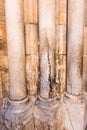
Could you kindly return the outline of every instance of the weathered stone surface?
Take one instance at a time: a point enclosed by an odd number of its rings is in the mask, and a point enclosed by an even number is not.
[[[36,24],[38,20],[38,15],[37,17],[38,13],[38,0],[24,0],[24,19],[25,23],[35,23]]]
[[[0,74],[0,109],[2,105],[3,94],[2,93],[2,84],[1,75],[1,71]]]
[[[31,121],[26,124],[26,126],[21,130],[35,130],[35,126],[34,122],[35,124],[34,119],[31,120]]]
[[[85,25],[87,25],[87,0],[85,0]]]
[[[81,130],[85,130],[86,127],[85,127],[84,123],[86,122],[84,118],[86,113],[86,108],[85,110],[86,106],[84,105],[78,105],[66,104],[68,105],[64,105],[66,106],[65,109],[65,129],[68,130],[77,130],[77,129]]]
[[[20,101],[13,101],[7,98],[5,102],[7,103],[4,104],[3,102],[2,111],[1,109],[2,115],[2,119],[4,119],[5,124],[8,129],[11,130],[22,130],[22,128],[26,126],[27,123],[31,122],[31,121],[33,118],[32,112],[33,110],[33,101],[29,101],[28,97]],[[20,109],[19,107],[20,105]],[[0,120],[1,122],[1,118]]]
[[[83,47],[84,41],[83,43],[84,27],[84,8],[85,2],[84,0],[80,0],[78,3],[78,0],[75,0],[75,3],[73,0],[69,0],[68,3],[68,39],[67,44],[68,42],[67,47],[67,89],[68,93],[72,94],[76,94],[77,95],[81,93],[82,89],[82,70],[83,64],[82,66],[83,58]]]
[[[25,24],[25,28],[26,42],[26,73],[27,85],[28,93],[31,95],[33,95],[37,93],[37,88],[38,72],[39,61],[38,54],[38,32],[37,25],[31,24]]]
[[[29,53],[29,56],[30,54],[33,60],[34,56],[34,55],[38,55],[38,26],[34,24],[25,24],[25,34],[26,40],[25,38],[26,42],[26,51],[25,49],[27,56]]]
[[[38,76],[38,55],[27,55],[26,58],[26,78],[28,93],[29,95],[33,95],[37,94],[37,90]]]
[[[58,85],[57,91],[61,92],[62,94],[65,90],[66,84],[66,55],[56,55],[56,82]]]
[[[58,91],[62,93],[64,92],[66,84],[66,26],[64,25],[57,25],[56,28],[57,36],[56,34],[57,39],[56,46],[56,76],[57,90]]]
[[[39,121],[41,120],[35,119],[35,130],[48,130],[49,128],[49,127],[46,123]]]
[[[2,55],[6,55],[7,54],[7,50],[5,49],[7,49],[6,44],[6,35],[5,22],[5,17],[4,4],[4,0],[0,0],[0,57]]]
[[[7,55],[7,51],[6,40],[5,27],[6,26],[1,23],[0,24],[0,56],[3,55]]]
[[[56,53],[60,55],[66,55],[66,26],[64,25],[57,25],[56,27],[57,37],[56,35],[57,40],[56,47]]]
[[[65,117],[64,121],[65,127],[63,127],[67,130],[85,130],[87,123],[87,93],[86,95],[84,94],[82,95],[80,95],[76,97],[71,95],[72,96],[68,95],[69,96],[65,97],[64,102],[64,107]]]
[[[4,124],[0,124],[0,130],[8,130],[5,126]]]
[[[83,55],[87,55],[87,26],[85,26],[84,29],[84,46],[83,51]]]
[[[14,0],[16,1],[9,0],[5,0],[5,6],[6,22],[6,30],[8,50],[8,59],[9,69],[10,85],[9,94],[10,92],[10,98],[14,100],[21,100],[21,99],[26,97],[26,93],[25,76],[25,57],[24,40],[24,24],[23,19],[24,21],[23,12],[23,1],[21,0]],[[14,92],[15,90],[15,94]]]
[[[66,16],[67,6],[67,2],[68,1],[64,0],[59,1],[61,0],[56,0],[56,25],[59,25],[57,24],[62,25],[66,25]]]
[[[87,63],[86,65],[87,61],[87,26],[85,26],[84,29],[84,41],[83,54],[83,90],[86,91],[87,91]]]
[[[59,24],[66,25],[66,17],[67,5],[67,0],[60,0],[59,3]]]
[[[48,98],[49,96],[50,88],[52,88],[53,89],[55,85],[54,86],[55,82],[55,59],[56,41],[55,24],[55,1],[53,0],[43,1],[45,0],[40,0],[39,3],[39,34],[40,42],[39,47],[40,45],[39,49],[40,59],[40,80],[41,78],[40,86],[41,90],[40,88],[40,95],[45,98]]]
[[[1,56],[0,57],[0,70],[3,71],[7,72],[8,70],[8,60],[7,56],[3,56],[5,55]]]
[[[8,96],[9,90],[9,77],[8,72],[2,71],[1,72],[1,80],[2,90],[3,98]]]
[[[83,90],[87,92],[87,55],[84,55],[83,58]]]
[[[60,24],[59,23],[59,0],[54,1],[56,2],[56,7],[55,5],[56,13],[55,11],[56,15],[55,13],[56,25]]]
[[[38,47],[40,44],[40,38],[44,39],[43,40],[43,43],[47,43],[45,44],[48,45],[48,43],[52,43],[51,47],[50,48],[54,46],[55,40],[52,39],[57,39],[56,54],[56,77],[56,88],[54,84],[53,83],[54,88],[55,89],[51,88],[52,92],[52,97],[56,93],[62,93],[61,100],[58,106],[57,111],[56,113],[54,109],[53,110],[54,105],[47,103],[40,102],[39,104],[37,100],[33,107],[32,110],[34,114],[38,114],[37,119],[36,117],[30,121],[26,123],[27,125],[22,129],[25,130],[81,130],[85,129],[84,127],[87,120],[85,116],[87,116],[86,111],[86,107],[84,104],[80,103],[74,103],[71,99],[69,103],[65,98],[63,103],[63,97],[62,97],[65,90],[66,84],[66,36],[66,32],[68,28],[66,29],[66,17],[67,4],[66,0],[56,0],[56,5],[50,5],[48,4],[46,8],[42,8],[46,12],[41,14],[42,18],[42,25],[41,25],[44,31],[42,31],[42,30],[38,32],[38,25],[36,25],[40,23],[40,11],[38,9],[39,1],[37,0],[24,0],[24,16],[25,26],[24,23],[25,29],[25,39],[27,39],[27,43],[25,47],[26,49],[26,85],[28,90],[29,96],[33,97],[32,95],[38,94],[37,90],[38,86],[37,84],[38,80],[39,68],[38,70],[40,53],[38,55]],[[3,97],[7,97],[9,94],[9,79],[8,72],[7,51],[6,43],[5,28],[4,3],[3,5],[4,0],[0,0],[0,105]],[[80,56],[84,55],[83,56],[83,64],[80,69],[82,71],[83,68],[83,87],[82,89],[87,91],[87,38],[87,28],[85,25],[84,33],[84,48],[83,53],[85,54],[80,53]],[[42,66],[44,77],[47,79],[46,74],[50,75],[48,71],[45,71],[47,66],[53,65],[53,56],[52,58],[52,62],[45,64]],[[77,33],[76,32],[77,28],[75,27],[71,24],[71,28],[72,27],[74,32],[73,41],[75,44],[71,49],[71,50],[75,47],[76,47],[77,40],[75,36]],[[78,7],[79,2],[81,2],[81,0],[76,1],[72,0],[75,3],[73,4],[77,3],[77,5],[75,11],[75,15],[71,21],[69,22],[75,21],[75,18],[79,19],[76,15],[76,10]],[[41,83],[43,84],[42,93],[45,85],[47,91],[43,91],[46,92],[47,92],[49,81],[45,82],[43,82],[45,81],[40,79]],[[7,130],[4,123],[0,124],[0,130]],[[80,32],[80,25],[81,20],[78,20],[76,24],[75,23],[76,27],[78,25],[78,32]],[[77,50],[69,57],[73,60],[72,64],[77,57],[73,59],[73,55],[79,50]],[[75,89],[76,92],[79,86],[80,85],[74,86],[76,85],[72,85],[75,87],[72,89],[73,93]],[[55,32],[55,28],[54,30],[49,29],[49,28],[55,26],[57,31],[56,30],[56,34],[54,37]],[[54,124],[49,125],[49,121],[51,120],[52,124],[57,119],[58,121]],[[72,78],[74,79],[75,70],[75,66],[73,70]],[[87,24],[87,16],[85,13],[85,24],[86,26]],[[41,6],[44,6],[45,2],[44,0],[43,0],[43,4],[41,1]],[[49,17],[53,10],[57,13],[53,12],[52,17]],[[85,3],[86,12],[87,14],[87,8]],[[13,4],[12,7],[12,13],[14,12],[13,8]],[[51,106],[52,111],[48,110]],[[26,117],[30,112],[30,110],[28,114],[25,112]],[[44,62],[45,58],[42,58],[43,63]],[[44,49],[44,46],[41,51],[41,53]],[[6,1],[10,1],[14,2],[12,0],[8,0]],[[72,11],[71,11],[70,15],[74,12]],[[46,0],[50,2],[49,3],[52,1],[50,0]],[[80,9],[79,7],[79,11],[83,11]],[[12,30],[14,26],[12,26],[11,29]],[[47,55],[49,54],[47,49]],[[18,54],[16,54],[16,57],[18,57]],[[77,79],[75,80],[76,82],[74,83],[77,83]],[[10,130],[14,130],[11,127]],[[39,16],[39,22],[38,19],[38,14]],[[14,35],[13,33],[14,37],[18,37]],[[38,36],[39,34],[39,39],[37,38]],[[71,1],[71,0],[69,0],[68,3]],[[87,3],[87,0],[84,1]],[[71,3],[71,7],[73,7],[72,5]],[[47,28],[47,30],[45,29],[43,28]],[[70,33],[68,34],[71,34],[71,30]],[[16,122],[15,119],[14,122]],[[17,35],[19,34],[18,32]],[[70,44],[72,43],[71,41]],[[21,63],[20,66],[21,68]],[[68,66],[67,69],[69,68]],[[53,71],[52,74],[53,76]],[[14,83],[15,85],[15,80]],[[20,89],[21,91],[21,86]],[[10,112],[9,115],[11,114]],[[55,119],[56,116],[57,118]]]
[[[44,99],[39,96],[39,98],[36,102],[35,104],[36,104],[34,108],[34,117],[35,119],[40,121],[41,122],[45,123],[50,126],[54,126],[57,125],[58,119],[58,112],[59,104],[59,100],[55,99],[57,98],[50,99],[46,100],[48,99]]]

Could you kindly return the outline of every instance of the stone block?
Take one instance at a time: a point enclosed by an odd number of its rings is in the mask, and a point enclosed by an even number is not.
[[[48,126],[52,127],[55,126],[56,127],[58,120],[58,112],[59,104],[59,100],[55,99],[51,100],[53,99],[47,99],[49,100],[42,99],[40,96],[39,98],[36,102],[36,104],[34,108],[34,117],[36,122],[35,123],[35,124],[37,128],[41,128],[41,126],[46,128],[46,130],[48,130]],[[41,130],[43,130],[42,128]]]
[[[65,95],[64,102],[64,110],[65,114],[64,125],[65,123],[64,129],[67,130],[85,130],[87,123],[87,94],[85,95],[84,93],[83,95],[75,96],[70,95],[66,96]]]
[[[31,56],[31,55],[27,55],[29,56],[26,56],[26,77],[27,87],[29,95],[33,95],[37,93],[37,89],[38,77],[38,56],[37,55],[33,55],[34,57]]]
[[[38,11],[38,1],[36,0],[24,0],[24,19],[25,23],[37,23],[38,19],[37,13]]]

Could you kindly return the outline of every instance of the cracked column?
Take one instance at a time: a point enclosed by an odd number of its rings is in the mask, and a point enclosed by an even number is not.
[[[45,0],[39,0],[39,31],[40,43],[40,47],[39,51],[40,53],[40,76],[41,80],[40,85],[40,96],[43,98],[49,98],[50,91],[50,87],[53,88],[53,85],[55,81],[55,48],[56,50],[55,45],[56,45],[55,28],[55,1],[53,0],[43,1]]]
[[[67,88],[66,93],[64,98],[65,106],[65,115],[66,113],[65,120],[65,129],[70,130],[77,130],[77,129],[81,130],[85,130],[86,121],[85,117],[86,113],[86,102],[87,98],[86,93],[82,91],[82,71],[83,65],[82,67],[83,61],[83,44],[84,26],[84,7],[85,9],[84,2],[85,4],[84,0],[68,0],[68,35],[67,52]]]
[[[23,1],[21,0],[5,0],[5,9],[6,21],[7,39],[8,57],[9,71],[10,85],[10,89],[8,103],[8,107],[5,113],[5,117],[6,121],[5,120],[6,125],[10,130],[13,129],[19,129],[29,121],[31,116],[31,112],[29,112],[30,107],[31,109],[31,105],[32,104],[28,103],[28,99],[26,91],[25,76],[25,58],[24,41],[24,34],[23,11]]]
[[[55,65],[56,61],[55,58],[56,42],[55,25],[55,0],[49,0],[45,1],[43,0],[39,0],[39,35],[40,41],[39,46],[40,64],[40,91],[37,102],[36,103],[34,115],[36,119],[37,121],[37,118],[40,122],[44,122],[48,125],[52,126],[57,123],[57,115],[58,103],[59,103],[57,99],[55,98],[57,97],[56,94],[55,94],[52,96],[50,95],[51,89],[53,93],[57,93],[56,92],[55,90],[56,86],[56,82],[55,80],[56,76],[55,73],[56,69]],[[36,122],[36,124],[35,123],[37,129],[38,127]]]

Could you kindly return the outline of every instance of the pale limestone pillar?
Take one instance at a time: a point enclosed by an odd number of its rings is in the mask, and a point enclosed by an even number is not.
[[[50,86],[51,84],[53,88],[53,84],[55,76],[55,55],[54,57],[55,49],[55,0],[49,0],[45,1],[43,0],[39,0],[39,28],[40,46],[39,53],[40,51],[40,76],[41,80],[40,85],[41,89],[40,87],[40,95],[44,98],[49,98]]]
[[[24,32],[23,15],[23,5],[22,0],[5,0],[5,9],[6,21],[7,37],[8,56],[9,69],[10,83],[10,99],[14,100],[18,100],[23,99],[26,97],[26,93],[25,76],[25,60],[24,43]]]
[[[58,121],[58,112],[59,102],[57,97],[55,93],[56,92],[55,89],[56,88],[55,81],[55,76],[56,78],[55,71],[56,68],[55,63],[55,55],[56,45],[55,22],[55,0],[39,0],[39,40],[40,38],[39,46],[40,64],[40,94],[38,95],[38,99],[34,108],[35,127],[37,129],[45,129],[43,126],[44,123],[47,127],[46,127],[48,130],[48,127],[52,129],[55,129],[57,125]],[[50,96],[51,95],[50,92],[54,92],[54,95]],[[51,87],[51,91],[50,89]]]
[[[82,71],[83,65],[82,67],[83,61],[83,40],[84,18],[84,0],[68,0],[68,36],[67,53],[67,91],[70,95],[71,94],[77,95],[81,93],[82,89]]]
[[[10,81],[10,93],[9,98],[6,99],[6,103],[3,104],[5,105],[2,109],[5,123],[6,127],[10,130],[20,130],[28,123],[32,120],[33,116],[32,117],[32,112],[33,108],[32,107],[33,101],[30,101],[28,97],[26,92],[25,75],[25,63],[24,38],[24,34],[23,11],[23,0],[5,0],[5,8],[6,20],[7,38],[8,56],[9,71]],[[4,111],[3,108],[6,108]]]
[[[66,92],[64,96],[64,108],[65,118],[63,124],[65,125],[64,129],[71,130],[85,130],[87,122],[87,114],[86,110],[87,106],[87,93],[83,92],[82,91],[82,73],[83,65],[82,67],[83,61],[83,44],[84,24],[84,6],[85,0],[68,0],[68,36],[67,53],[67,88]]]

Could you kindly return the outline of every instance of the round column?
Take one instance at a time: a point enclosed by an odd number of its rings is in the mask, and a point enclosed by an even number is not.
[[[68,0],[68,36],[67,53],[67,92],[70,94],[77,95],[81,93],[82,89],[82,71],[83,65],[82,67],[83,61],[83,39],[84,23],[84,0]]]
[[[21,0],[5,0],[5,9],[6,21],[7,37],[7,41],[8,57],[9,70],[10,82],[10,99],[13,100],[20,100],[25,98],[26,96],[25,73],[25,59],[24,42],[24,31],[23,14],[23,1]]]
[[[39,0],[39,30],[40,46],[39,50],[40,54],[40,76],[41,80],[40,85],[40,93],[41,97],[45,98],[49,98],[50,87],[52,88],[54,87],[55,75],[55,0],[49,0],[45,1],[43,0]]]

